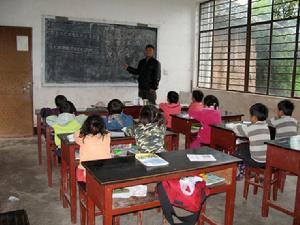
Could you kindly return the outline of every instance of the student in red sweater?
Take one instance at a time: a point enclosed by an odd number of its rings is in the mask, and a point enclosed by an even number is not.
[[[204,144],[204,145],[208,145],[210,144],[211,134],[211,129],[210,125],[215,124],[221,124],[221,113],[218,108],[219,108],[219,102],[217,98],[215,96],[211,95],[207,95],[204,99],[204,107],[202,110],[191,115],[195,119],[200,122],[202,126],[199,131],[197,137],[192,143],[190,147],[193,148],[197,148]]]
[[[179,102],[179,97],[178,93],[174,91],[170,91],[171,92],[168,92],[167,100],[168,98],[168,103],[160,103],[160,105],[159,106],[161,111],[163,111],[166,123],[166,127],[169,128],[171,128],[171,114],[180,114],[181,112],[181,106]]]
[[[188,113],[190,116],[197,112],[201,111],[203,109],[203,105],[202,102],[204,95],[202,91],[200,90],[194,90],[192,93],[192,102],[189,107],[188,112]]]

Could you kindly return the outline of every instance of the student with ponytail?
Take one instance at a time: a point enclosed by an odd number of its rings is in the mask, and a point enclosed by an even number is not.
[[[201,127],[199,130],[197,137],[192,143],[190,147],[193,148],[197,148],[202,146],[203,145],[209,145],[210,143],[211,133],[211,129],[210,125],[221,124],[221,113],[219,110],[219,102],[217,98],[215,96],[211,95],[207,95],[204,99],[204,108],[200,111],[196,112],[191,116],[195,119],[201,123]]]

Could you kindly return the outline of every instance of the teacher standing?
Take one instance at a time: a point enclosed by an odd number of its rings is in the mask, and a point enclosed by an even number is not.
[[[138,90],[139,88],[138,95],[143,99],[148,99],[150,103],[155,104],[156,98],[157,98],[156,94],[161,76],[161,69],[160,62],[152,56],[154,56],[154,46],[152,45],[147,45],[145,49],[145,56],[147,57],[139,61],[138,66],[137,68],[134,68],[128,65],[129,64],[124,64],[124,68],[130,73],[136,76],[133,76],[138,79]]]

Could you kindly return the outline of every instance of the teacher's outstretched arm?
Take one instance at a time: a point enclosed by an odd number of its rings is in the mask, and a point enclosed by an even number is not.
[[[126,70],[131,74],[136,75],[133,77],[138,77],[139,73],[140,75],[141,69],[141,63],[140,61],[137,68],[134,68],[128,65],[129,64],[124,64],[123,66],[125,70]]]

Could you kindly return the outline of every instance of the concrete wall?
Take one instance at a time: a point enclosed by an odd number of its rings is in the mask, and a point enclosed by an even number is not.
[[[195,14],[198,3],[193,0],[154,0],[150,1],[142,0],[54,0],[49,1],[43,0],[0,0],[0,25],[13,26],[24,26],[33,28],[33,92],[34,108],[39,108],[45,106],[54,106],[53,99],[56,94],[63,94],[73,101],[78,108],[86,107],[98,101],[102,101],[106,102],[113,98],[119,98],[123,100],[132,100],[137,94],[137,87],[85,87],[81,88],[75,87],[42,87],[42,80],[43,75],[42,66],[43,62],[42,57],[42,16],[46,15],[59,16],[97,21],[104,21],[120,23],[139,23],[150,24],[158,27],[159,31],[158,42],[158,58],[162,65],[162,78],[159,89],[158,96],[159,101],[164,100],[166,95],[169,90],[183,91],[190,91],[190,80],[192,79],[193,71],[195,27]]]

